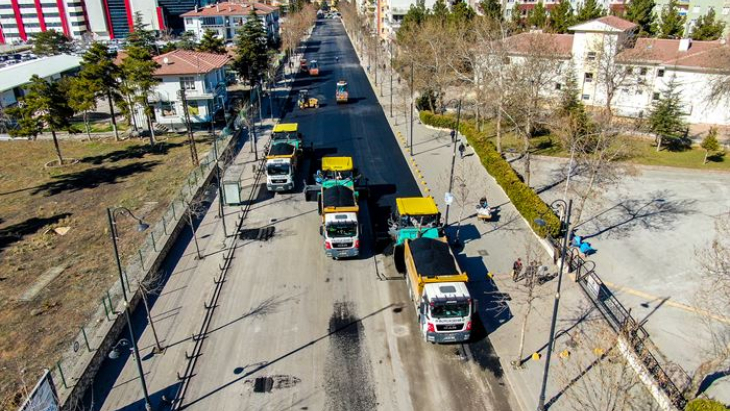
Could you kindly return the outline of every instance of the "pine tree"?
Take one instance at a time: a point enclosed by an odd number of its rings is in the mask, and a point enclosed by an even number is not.
[[[687,129],[681,104],[680,93],[676,77],[673,77],[668,84],[666,89],[661,97],[655,103],[651,113],[648,118],[649,128],[655,135],[657,143],[657,152],[661,149],[663,142],[667,142],[671,146],[677,147],[685,135]]]
[[[503,12],[500,0],[484,0],[479,3],[479,6],[484,16],[495,21],[503,21]]]
[[[177,45],[178,48],[184,50],[195,50],[196,46],[196,41],[194,33],[190,31],[184,31],[180,36]]]
[[[575,16],[569,0],[562,0],[550,11],[549,25],[552,32],[564,34],[568,32],[568,28],[573,24]]]
[[[58,32],[53,29],[51,29],[44,32],[37,33],[32,35],[33,43],[33,50],[36,55],[43,56],[47,56],[68,53],[71,49],[71,40],[62,33]]]
[[[141,11],[136,11],[134,17],[134,22],[133,31],[127,36],[126,41],[127,47],[137,47],[146,49],[152,56],[155,51],[155,40],[153,32],[148,29],[148,24],[144,23],[143,17]]]
[[[266,70],[268,62],[267,36],[263,25],[254,12],[253,10],[246,23],[239,32],[236,41],[237,50],[236,51],[237,55],[234,61],[234,66],[240,77],[247,79],[250,85],[261,79]]]
[[[438,20],[444,21],[448,18],[449,14],[449,10],[444,0],[437,0],[432,8],[432,11],[431,15]]]
[[[477,13],[463,0],[458,2],[453,5],[451,13],[449,16],[450,21],[454,23],[464,22],[473,20]]]
[[[217,54],[225,54],[226,52],[225,46],[223,41],[214,31],[210,30],[206,30],[198,46],[197,50],[201,52],[205,52]]]
[[[703,164],[707,164],[707,159],[709,155],[709,151],[710,152],[720,151],[720,145],[717,138],[718,133],[717,128],[713,127],[709,131],[705,138],[703,140],[700,145],[705,150],[705,154]]]
[[[521,31],[525,23],[521,13],[522,11],[517,3],[511,10],[511,26],[514,31]]]
[[[67,97],[69,107],[76,113],[82,113],[86,132],[89,138],[91,138],[89,121],[88,116],[89,111],[95,110],[97,106],[96,101],[96,97],[100,92],[98,83],[80,76],[75,77],[64,77],[60,83],[61,88]]]
[[[527,26],[533,28],[543,28],[546,26],[548,18],[546,10],[541,0],[528,14],[527,19]]]
[[[132,102],[140,105],[146,118],[150,135],[150,145],[154,146],[155,142],[155,136],[152,121],[152,109],[149,103],[149,94],[159,81],[154,77],[154,73],[159,66],[152,58],[150,52],[146,48],[139,46],[127,47],[127,57],[122,61],[121,68],[127,86],[132,93]],[[134,108],[130,106],[130,115],[134,115]]]
[[[18,127],[10,130],[11,136],[37,137],[46,126],[51,132],[59,164],[63,165],[63,159],[56,133],[58,131],[64,130],[71,131],[71,125],[70,120],[73,115],[73,110],[69,107],[66,96],[61,89],[58,82],[48,82],[37,75],[32,75],[30,83],[25,86],[25,95],[21,99],[18,106],[8,109],[8,114],[17,120]]]
[[[598,4],[596,0],[585,0],[580,6],[577,13],[576,20],[580,23],[596,19],[606,15],[606,11]]]
[[[162,54],[165,54],[176,50],[179,48],[178,47],[175,43],[171,42],[167,42],[160,50],[161,55]]]
[[[714,9],[710,9],[707,13],[698,19],[691,33],[691,38],[694,40],[718,40],[722,35],[725,28],[725,23],[719,20],[716,20],[716,15]]]
[[[654,15],[653,11],[656,4],[654,0],[632,0],[628,5],[625,12],[625,18],[630,21],[633,22],[639,26],[639,36],[649,36],[653,34],[652,26]]]
[[[659,38],[682,38],[684,31],[684,26],[686,17],[679,14],[679,9],[677,0],[669,0],[668,6],[664,7],[659,15],[659,19],[656,25],[657,34]]]
[[[112,124],[116,139],[119,140],[119,136],[114,108],[114,102],[119,96],[119,84],[120,70],[114,63],[114,57],[109,51],[106,45],[95,42],[83,56],[79,76],[92,84],[90,87],[95,91],[97,98],[106,98],[109,105]]]
[[[424,0],[418,0],[415,5],[411,5],[408,11],[403,18],[401,25],[396,34],[397,39],[401,42],[410,37],[426,19],[430,12],[426,9]]]

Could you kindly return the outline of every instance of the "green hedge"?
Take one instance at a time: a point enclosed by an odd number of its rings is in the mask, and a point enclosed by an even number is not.
[[[722,403],[712,400],[704,399],[695,399],[688,404],[685,408],[685,411],[730,411],[730,409],[726,408]]]
[[[466,136],[467,140],[480,158],[483,165],[488,172],[504,190],[516,208],[532,227],[535,232],[544,237],[548,235],[558,236],[560,227],[560,222],[558,218],[552,211],[533,190],[523,183],[507,161],[496,151],[496,147],[482,134],[478,132],[473,122],[469,120],[462,120],[459,128],[460,133]],[[420,111],[420,118],[422,123],[435,127],[454,129],[456,121],[452,116],[435,114],[429,111]],[[547,224],[543,227],[539,226],[534,221],[538,218],[545,220]]]

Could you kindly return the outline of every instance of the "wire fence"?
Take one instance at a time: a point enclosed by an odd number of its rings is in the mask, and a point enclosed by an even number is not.
[[[187,177],[178,193],[172,200],[160,219],[147,230],[147,234],[136,252],[122,257],[125,263],[123,272],[125,285],[128,291],[128,296],[131,301],[139,288],[139,283],[147,278],[182,218],[187,218],[186,213],[189,205],[205,184],[216,163],[222,154],[220,151],[230,143],[234,132],[227,126],[215,139],[215,143],[205,157],[201,159],[199,165]],[[123,298],[121,282],[118,280],[101,296],[97,308],[86,325],[81,327],[71,343],[70,349],[50,368],[53,379],[58,387],[59,399],[63,403],[86,370],[96,351],[100,348],[118,315],[123,313]]]

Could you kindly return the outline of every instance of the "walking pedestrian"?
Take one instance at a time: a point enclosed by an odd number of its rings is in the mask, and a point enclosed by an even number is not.
[[[520,274],[522,270],[522,263],[521,258],[518,258],[513,264],[512,278],[514,282],[518,281],[519,279]]]
[[[451,130],[450,133],[451,141],[454,142],[455,142],[456,138],[456,134],[455,130]]]
[[[458,148],[460,155],[461,159],[465,158],[464,157],[465,149],[465,147],[463,143],[464,142],[460,143],[460,144]]]

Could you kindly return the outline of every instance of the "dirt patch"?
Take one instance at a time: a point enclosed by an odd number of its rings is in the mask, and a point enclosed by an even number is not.
[[[125,205],[151,224],[159,220],[192,168],[186,137],[173,137],[151,149],[143,139],[116,142],[112,139],[88,142],[61,141],[63,155],[78,160],[75,164],[49,168],[43,166],[56,156],[51,141],[22,141],[0,142],[3,160],[0,164],[0,336],[0,410],[13,409],[15,393],[20,389],[20,370],[24,370],[24,380],[30,390],[44,368],[51,367],[68,347],[81,326],[85,324],[101,302],[102,295],[116,281],[105,207]],[[121,252],[125,256],[133,256],[145,235],[136,231],[134,221],[119,220]],[[208,150],[207,139],[199,138],[198,148],[201,158]],[[65,235],[54,234],[53,228],[72,227]],[[27,290],[33,290],[31,301],[18,300]],[[57,273],[51,268],[64,267],[64,271]]]

